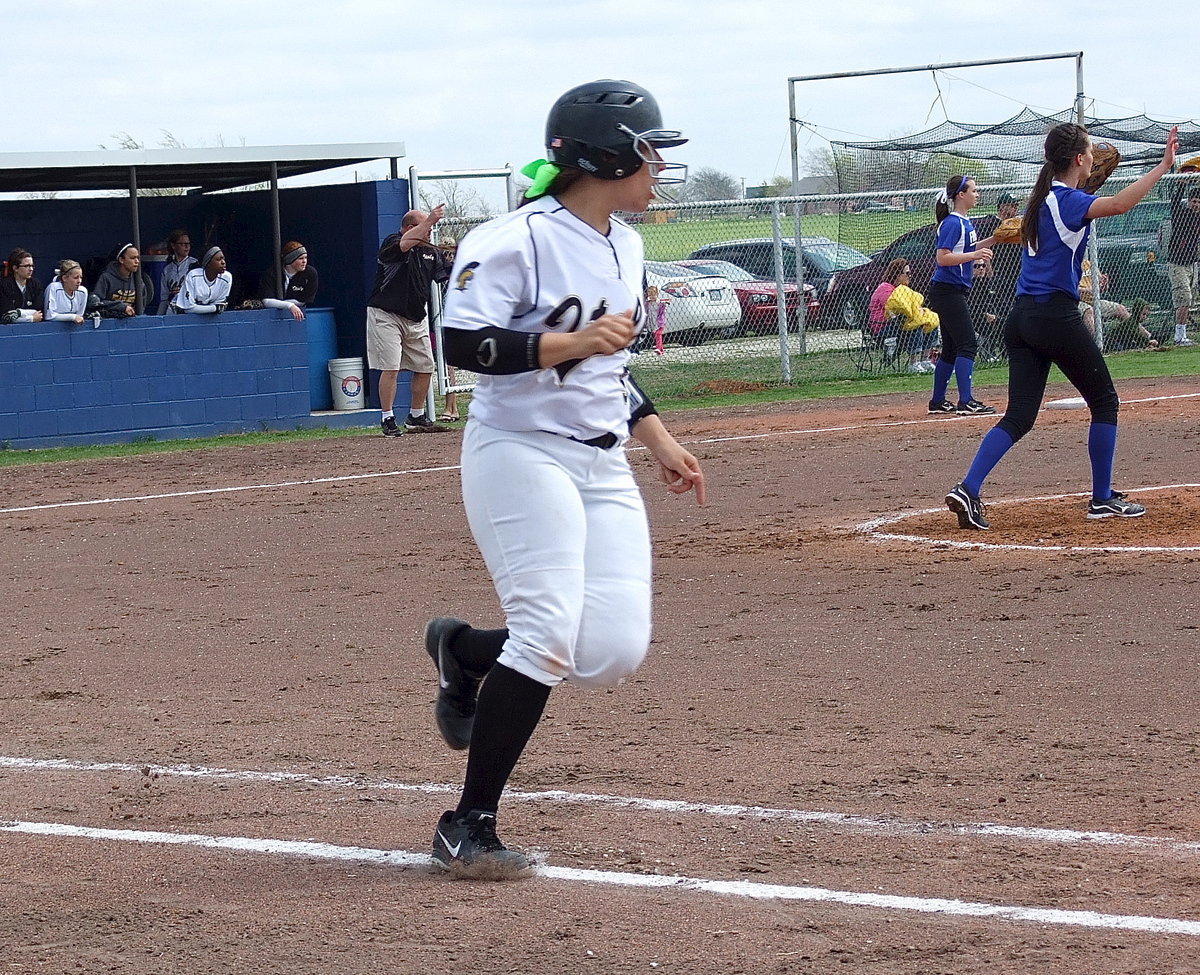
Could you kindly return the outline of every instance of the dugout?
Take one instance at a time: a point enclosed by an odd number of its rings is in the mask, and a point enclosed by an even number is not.
[[[316,356],[365,357],[364,308],[373,281],[378,241],[396,229],[409,206],[408,180],[397,178],[397,160],[405,155],[402,142],[327,146],[240,147],[211,150],[136,150],[0,155],[0,192],[24,196],[0,201],[0,257],[21,246],[34,254],[38,279],[46,286],[58,261],[70,257],[87,267],[101,265],[121,243],[132,241],[144,254],[143,269],[154,276],[151,250],[176,226],[189,229],[197,256],[212,242],[223,246],[235,281],[235,301],[255,294],[262,273],[281,273],[277,257],[282,239],[304,240],[322,277],[317,308],[298,324],[283,310],[229,311],[220,316],[141,316],[126,320],[106,319],[85,338],[78,327],[55,323],[0,327],[0,443],[22,448],[326,425],[373,425],[378,415],[345,411],[330,414],[318,393]],[[280,189],[279,180],[388,158],[392,179]],[[38,195],[78,192],[108,195],[42,197]],[[180,190],[179,195],[144,195],[157,190]]]

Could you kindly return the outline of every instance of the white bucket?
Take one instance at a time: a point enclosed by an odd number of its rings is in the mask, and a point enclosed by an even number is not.
[[[365,408],[365,386],[363,376],[363,358],[340,358],[328,360],[328,364],[334,409],[339,410],[356,410]]]

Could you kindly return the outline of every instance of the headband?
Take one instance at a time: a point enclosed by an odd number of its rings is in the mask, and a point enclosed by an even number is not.
[[[117,254],[116,260],[119,262],[126,251],[136,246],[132,243],[127,243],[121,247]]]
[[[524,166],[519,172],[533,180],[533,184],[524,192],[524,198],[531,199],[545,194],[555,177],[559,175],[562,171],[560,167],[543,159],[538,159]]]
[[[206,251],[201,264],[202,267],[207,267],[208,263],[219,254],[223,253],[222,249],[218,246],[212,246]]]
[[[290,251],[283,255],[283,262],[285,265],[290,264],[307,254],[307,249],[303,246],[298,246],[298,247]]]
[[[940,190],[937,197],[937,201],[944,204],[949,205],[951,199],[961,193],[965,187],[967,180],[973,178],[970,174],[961,177],[958,187],[954,190],[953,194],[948,195],[945,189]]]

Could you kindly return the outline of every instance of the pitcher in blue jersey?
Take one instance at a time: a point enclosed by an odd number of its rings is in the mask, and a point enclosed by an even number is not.
[[[1170,130],[1162,161],[1152,170],[1113,196],[1098,197],[1076,188],[1092,168],[1092,144],[1085,127],[1065,122],[1051,129],[1044,144],[1045,160],[1022,221],[1022,262],[1015,307],[1006,322],[1004,335],[1010,364],[1007,411],[996,426],[986,434],[963,481],[946,495],[946,504],[957,516],[960,529],[989,529],[980,493],[984,479],[1014,444],[1033,428],[1044,394],[1051,365],[1057,365],[1082,396],[1092,414],[1087,446],[1092,475],[1092,496],[1086,513],[1089,519],[1143,516],[1146,508],[1112,489],[1112,473],[1117,435],[1119,399],[1103,355],[1083,323],[1078,307],[1081,270],[1092,219],[1129,212],[1172,167],[1178,145],[1177,129]]]

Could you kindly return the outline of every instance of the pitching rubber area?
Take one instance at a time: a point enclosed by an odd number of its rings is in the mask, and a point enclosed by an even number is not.
[[[1196,585],[1200,579],[1200,385],[1183,379],[1124,382],[1116,486],[1149,508],[1144,519],[1087,521],[1086,410],[1047,411],[984,487],[991,532],[963,532],[941,502],[995,417],[926,417],[919,394],[707,411],[667,419],[706,466],[710,505],[665,495],[643,450],[629,452],[647,496],[656,548],[656,635],[645,667],[613,691],[557,690],[501,808],[500,836],[535,857],[534,876],[517,882],[453,881],[433,866],[428,847],[440,812],[454,805],[467,757],[444,748],[431,720],[436,677],[421,643],[426,619],[445,614],[499,626],[498,607],[457,498],[459,435],[355,438],[0,470],[9,634],[0,662],[0,944],[0,972],[627,972],[1194,972],[1200,963],[1200,788]],[[1002,406],[1003,390],[980,390],[980,399]]]

